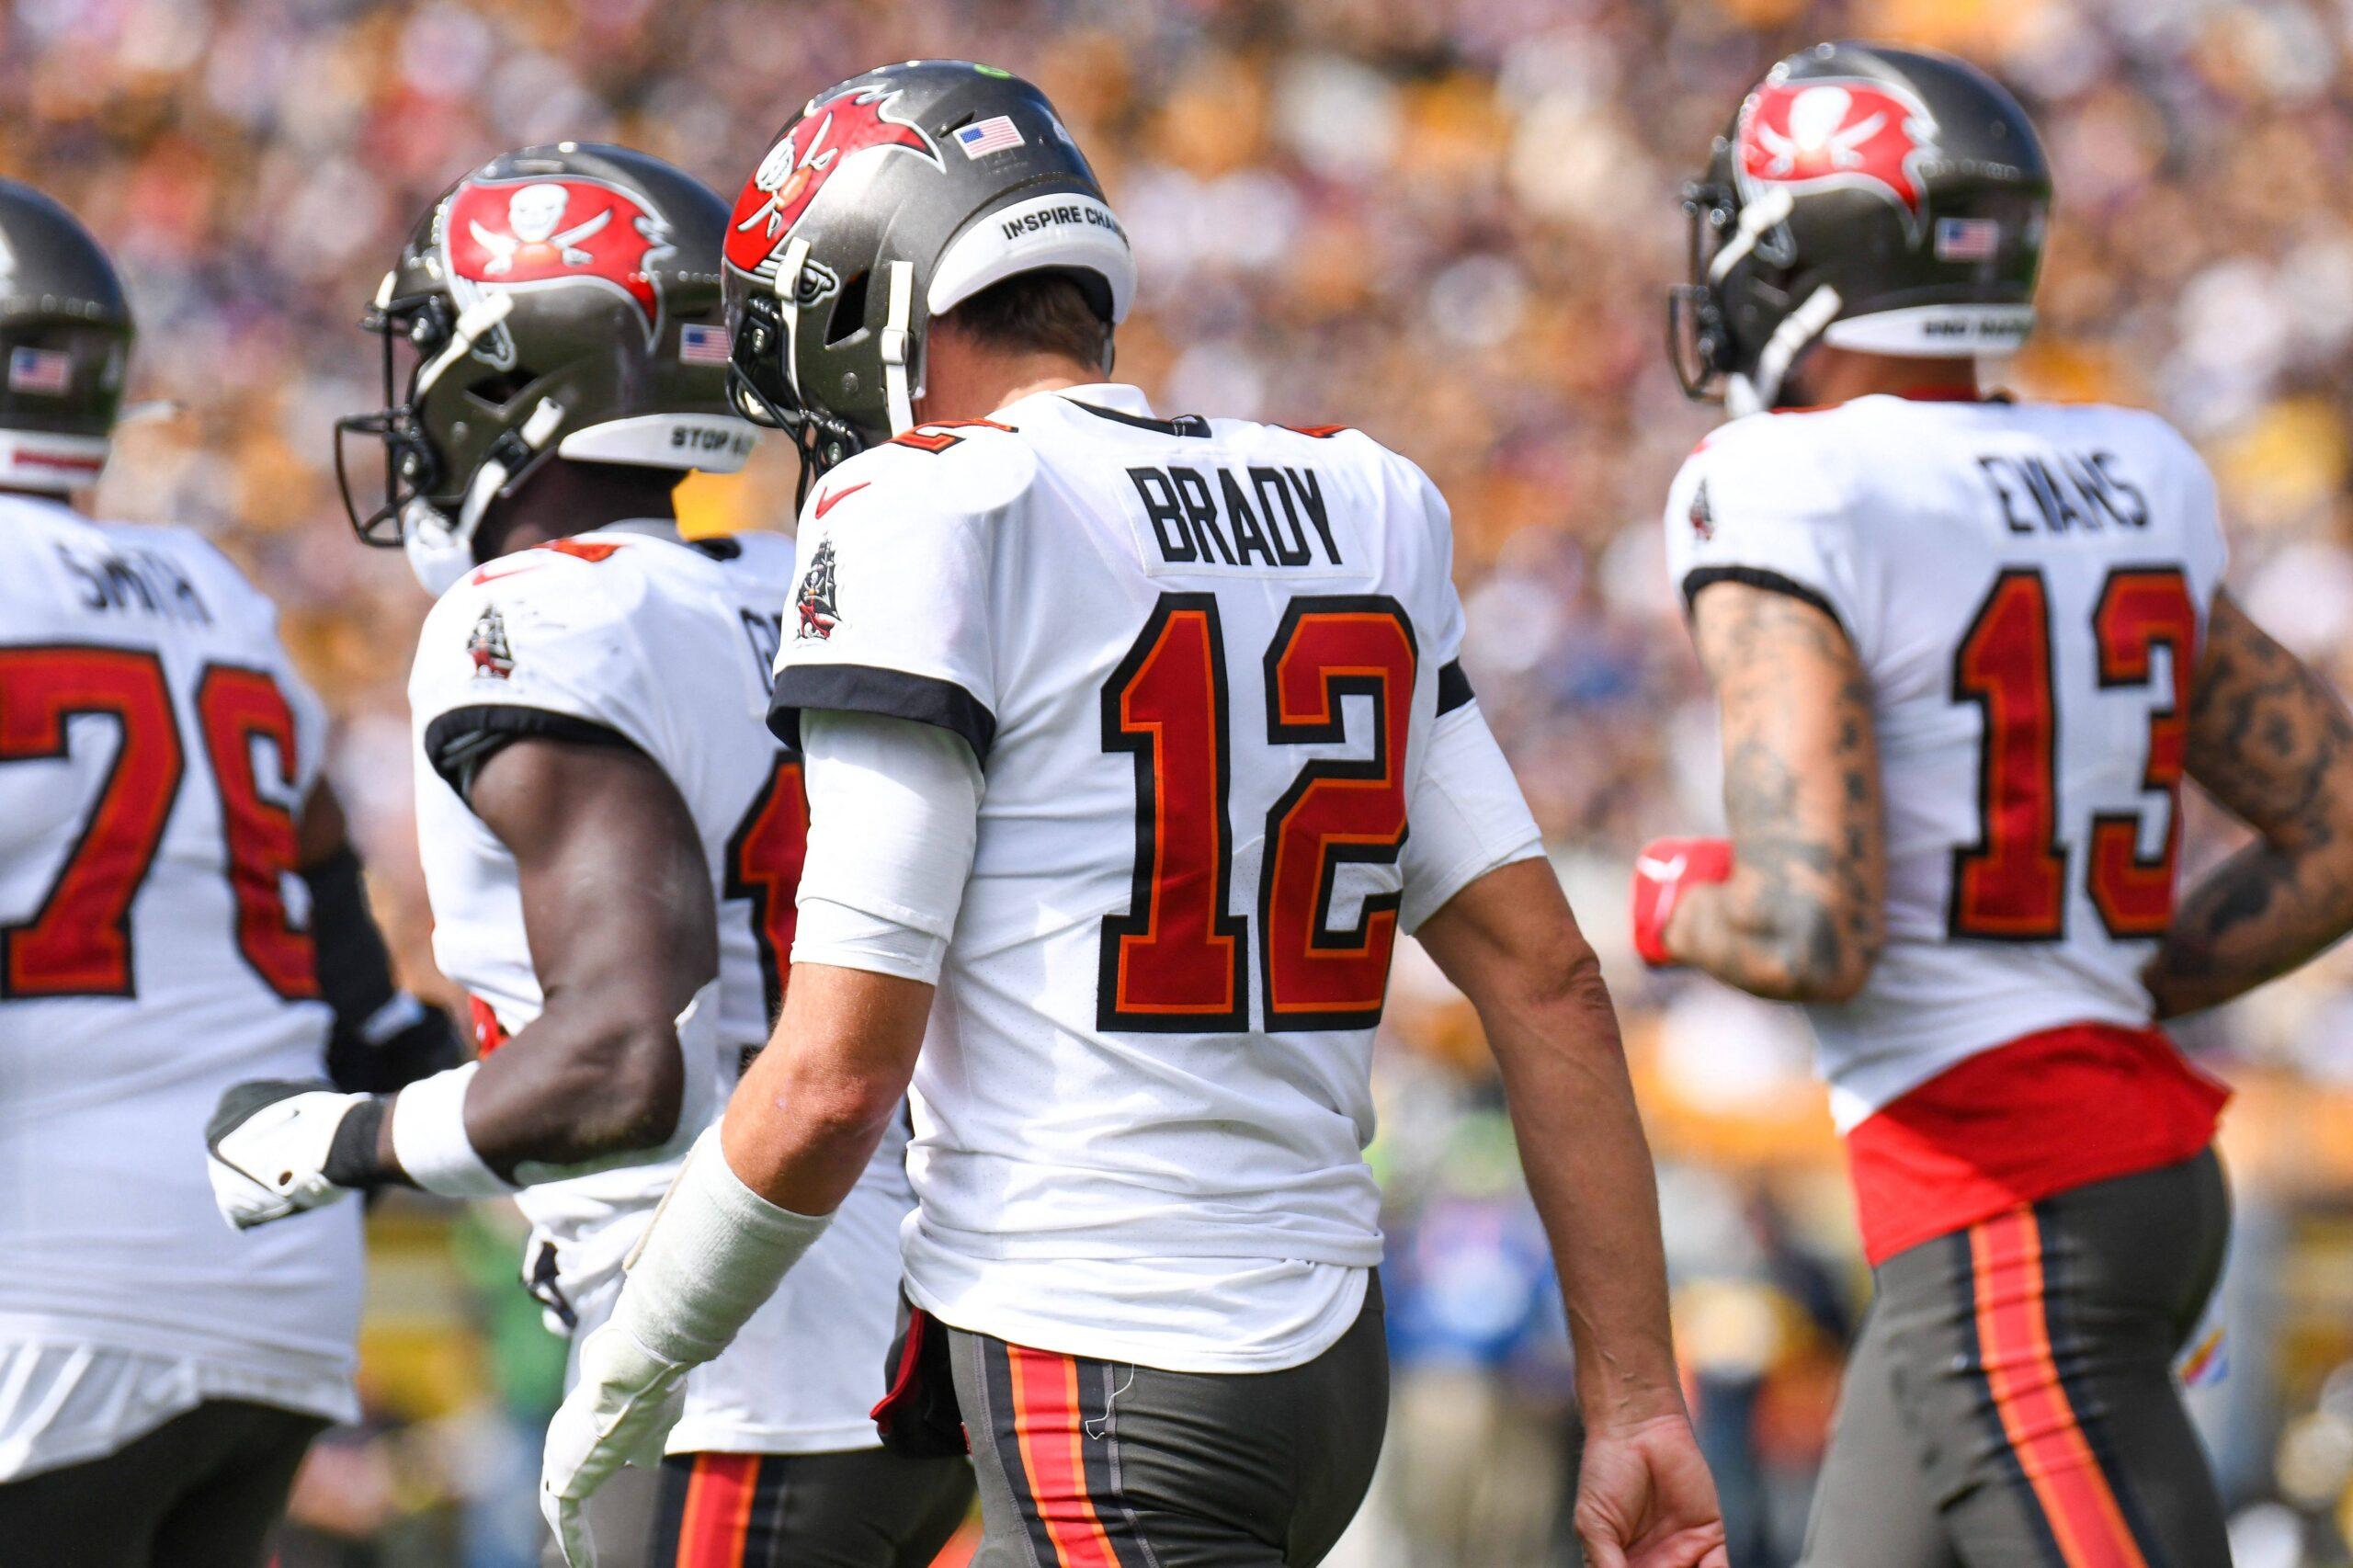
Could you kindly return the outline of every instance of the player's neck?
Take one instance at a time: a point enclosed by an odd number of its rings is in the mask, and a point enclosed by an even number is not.
[[[1870,394],[1935,400],[1978,401],[1984,395],[1976,360],[1969,358],[1904,358],[1851,352],[1824,346],[1808,356],[1799,374],[1792,377],[1781,401],[1784,406],[1830,407]]]
[[[983,418],[1024,397],[1102,381],[1104,373],[1067,356],[1049,351],[1006,350],[975,344],[962,334],[945,330],[933,333],[926,346],[926,389],[915,406],[918,420],[926,422]]]
[[[483,561],[591,531],[620,521],[676,518],[672,492],[682,476],[673,471],[610,464],[588,464],[555,459],[543,465],[515,495],[493,504],[477,532],[477,558]]]

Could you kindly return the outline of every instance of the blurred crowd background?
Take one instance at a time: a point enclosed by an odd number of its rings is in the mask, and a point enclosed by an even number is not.
[[[1823,37],[1867,35],[1961,51],[2010,81],[2045,128],[2061,193],[2038,340],[2006,379],[2022,392],[2151,404],[2188,428],[2219,470],[2234,534],[2233,588],[2277,634],[2342,678],[2353,678],[2353,555],[2346,481],[2353,289],[2353,4],[2327,0],[11,0],[0,62],[0,170],[51,188],[91,222],[128,269],[142,324],[133,396],[154,403],[126,433],[100,498],[113,516],[187,521],[210,532],[284,605],[291,644],[341,718],[334,766],[414,982],[433,990],[411,815],[403,677],[424,601],[399,558],[358,547],[335,496],[330,421],[381,402],[375,347],[355,324],[403,233],[442,187],[498,150],[556,138],[614,139],[672,159],[729,196],[811,91],[880,60],[972,56],[1035,78],[1054,97],[1132,230],[1144,279],[1119,369],[1177,410],[1358,425],[1420,460],[1453,501],[1475,685],[1543,820],[1563,874],[1611,962],[1660,1157],[1681,1343],[1743,1568],[1792,1561],[1837,1371],[1865,1289],[1833,1143],[1795,1020],[1700,983],[1643,976],[1626,956],[1625,867],[1648,835],[1716,821],[1712,718],[1664,576],[1658,515],[1667,481],[1713,415],[1681,400],[1662,358],[1662,289],[1681,275],[1687,240],[1676,196],[1745,87],[1782,53]],[[1416,951],[1402,956],[1381,1067],[1398,1400],[1389,1460],[1347,1562],[1496,1568],[1562,1562],[1575,1442],[1558,1305],[1476,1027]],[[2197,1392],[2249,1568],[2346,1562],[2353,1425],[2353,966],[2334,960],[2184,1036],[2242,1091],[2226,1140],[2242,1201],[2222,1380]],[[392,1203],[377,1214],[365,1366],[369,1422],[324,1443],[301,1483],[284,1567],[529,1562],[537,1426],[553,1400],[561,1354],[513,1283],[517,1235],[504,1215]],[[739,481],[689,483],[694,528],[790,527],[790,473],[780,450]],[[2229,835],[2201,811],[2192,845],[2211,858]]]

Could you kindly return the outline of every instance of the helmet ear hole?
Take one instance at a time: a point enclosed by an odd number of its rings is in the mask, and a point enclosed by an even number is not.
[[[527,367],[517,366],[510,369],[475,381],[467,388],[469,395],[491,408],[503,408],[511,403],[527,388],[539,379],[538,373]]]
[[[829,320],[825,341],[829,347],[845,341],[864,329],[870,274],[870,270],[860,270],[844,284]]]

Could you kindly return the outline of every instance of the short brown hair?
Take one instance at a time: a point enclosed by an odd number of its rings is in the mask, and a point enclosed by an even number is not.
[[[1084,286],[1066,273],[1041,271],[1019,274],[994,285],[957,305],[949,316],[957,328],[979,342],[998,348],[1058,354],[1094,368],[1106,364],[1113,329],[1097,312]]]

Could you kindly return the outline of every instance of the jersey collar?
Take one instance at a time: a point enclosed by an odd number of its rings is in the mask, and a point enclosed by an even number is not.
[[[626,533],[667,540],[676,542],[683,539],[676,519],[662,518],[619,519],[590,531],[596,534]]]
[[[1130,384],[1105,382],[1063,389],[1051,395],[1115,413],[1147,418],[1156,415],[1142,390]]]

